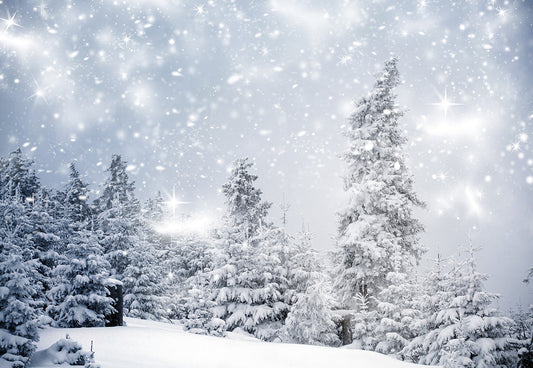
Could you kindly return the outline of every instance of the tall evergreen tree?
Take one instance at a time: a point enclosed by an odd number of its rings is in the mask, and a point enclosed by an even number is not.
[[[58,206],[54,202],[54,196],[43,188],[40,188],[26,207],[26,212],[31,228],[26,236],[31,242],[33,253],[32,258],[36,260],[38,266],[36,275],[39,279],[42,289],[38,297],[43,312],[50,303],[45,294],[52,288],[53,282],[53,278],[52,271],[60,259],[58,251],[61,242],[60,235],[60,222],[53,218],[51,214],[53,207]]]
[[[281,320],[286,313],[288,307],[282,300],[279,275],[280,259],[267,248],[269,225],[265,218],[270,204],[261,200],[262,192],[253,185],[258,176],[248,173],[252,165],[247,159],[235,160],[234,166],[228,181],[223,187],[227,210],[224,225],[220,233],[220,242],[222,250],[215,269],[209,273],[211,286],[214,290],[214,300],[218,305],[213,309],[214,316],[224,320],[228,331],[240,327],[264,340],[272,340],[281,325]]]
[[[137,318],[158,320],[169,316],[168,307],[169,301],[174,299],[175,295],[169,293],[169,285],[166,279],[168,275],[168,265],[169,259],[167,251],[170,246],[163,235],[154,230],[154,226],[163,219],[164,214],[163,205],[163,200],[159,191],[155,198],[149,198],[142,210],[143,216],[138,221],[137,237],[129,253],[129,262],[124,271],[123,280],[126,293],[124,297],[124,307],[126,315]]]
[[[102,195],[95,201],[98,228],[102,233],[101,243],[104,249],[105,256],[111,266],[112,272],[112,276],[120,280],[129,262],[129,254],[139,234],[136,230],[139,226],[140,205],[134,194],[134,183],[129,181],[126,162],[122,160],[121,155],[113,155],[110,166],[107,170],[108,176],[104,184],[104,189]],[[125,294],[129,291],[125,290]]]
[[[61,211],[63,223],[62,236],[65,248],[58,264],[53,271],[55,279],[54,287],[48,292],[49,299],[54,302],[47,310],[55,321],[56,325],[63,327],[92,327],[105,325],[105,317],[112,309],[111,305],[112,299],[108,297],[107,287],[110,269],[110,265],[104,257],[103,249],[99,242],[99,231],[94,229],[87,199],[88,188],[81,178],[74,164],[71,164],[69,180],[62,192],[63,206]]]
[[[137,318],[157,320],[163,319],[167,314],[165,307],[165,302],[163,286],[163,270],[158,258],[158,253],[154,244],[149,242],[146,236],[142,236],[133,246],[130,253],[129,262],[124,271],[122,281],[127,292],[124,296],[124,309],[127,316]]]
[[[59,327],[103,327],[105,323],[105,316],[112,311],[112,299],[108,297],[107,282],[109,275],[108,271],[110,267],[103,255],[102,248],[99,244],[97,236],[89,230],[83,229],[76,232],[72,240],[68,245],[67,256],[68,264],[59,265],[53,272],[62,282],[50,292],[53,296],[56,292],[64,296],[59,304],[51,308],[50,312]]]
[[[21,150],[17,149],[0,162],[0,198],[5,200],[13,207],[18,209],[18,217],[14,223],[6,224],[17,230],[14,236],[25,243],[20,245],[24,255],[24,261],[34,260],[36,272],[31,275],[32,282],[37,285],[38,294],[34,295],[35,307],[39,306],[38,314],[42,313],[47,304],[45,293],[51,286],[51,277],[50,273],[57,258],[56,248],[59,240],[56,223],[50,214],[53,200],[50,192],[42,188],[33,168],[33,161],[25,158]]]
[[[360,100],[356,109],[349,122],[346,134],[349,140],[349,147],[342,157],[347,164],[348,170],[344,179],[345,189],[350,195],[349,204],[340,213],[338,232],[338,264],[335,271],[336,276],[334,286],[340,296],[342,304],[345,308],[356,308],[355,297],[360,294],[369,301],[371,308],[375,308],[377,303],[373,298],[377,298],[380,292],[391,284],[391,280],[387,277],[390,272],[404,272],[419,259],[424,250],[418,242],[418,235],[422,230],[421,224],[413,216],[413,210],[423,205],[414,192],[412,175],[408,171],[402,150],[406,140],[398,124],[398,119],[403,115],[396,104],[393,90],[400,82],[397,66],[397,59],[393,58],[385,63],[385,68],[378,77],[370,94]]]
[[[0,361],[8,361],[11,367],[24,367],[31,357],[36,348],[34,341],[38,341],[38,316],[41,303],[39,299],[43,288],[39,274],[39,262],[34,259],[33,242],[26,237],[32,226],[27,215],[27,208],[28,204],[20,201],[21,195],[16,189],[14,192],[7,192],[0,200]],[[20,182],[16,187],[20,187]]]

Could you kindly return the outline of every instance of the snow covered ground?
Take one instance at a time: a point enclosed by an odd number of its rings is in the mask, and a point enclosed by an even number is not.
[[[325,367],[333,365],[340,367],[385,367],[390,368],[417,367],[417,365],[401,362],[380,354],[364,351],[290,344],[265,343],[244,334],[230,333],[228,338],[207,337],[184,332],[180,326],[165,323],[126,318],[126,327],[101,328],[61,329],[49,328],[42,330],[37,352],[31,364],[32,368],[59,367],[52,364],[52,357],[43,351],[68,333],[71,339],[82,344],[84,350],[89,350],[93,339],[96,362],[103,368],[206,368],[273,367],[304,368]]]

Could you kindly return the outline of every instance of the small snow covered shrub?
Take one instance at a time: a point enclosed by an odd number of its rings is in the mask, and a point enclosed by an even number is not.
[[[54,364],[61,364],[66,363],[70,365],[85,365],[93,362],[93,357],[94,353],[88,352],[83,351],[81,346],[78,342],[68,339],[60,339],[49,349],[55,356],[54,360]]]
[[[46,350],[47,355],[51,357],[51,363],[61,365],[67,364],[73,366],[83,366],[86,368],[100,368],[100,365],[94,362],[94,352],[87,352],[82,350],[82,346],[77,342],[69,339],[68,334],[67,337],[59,340]]]

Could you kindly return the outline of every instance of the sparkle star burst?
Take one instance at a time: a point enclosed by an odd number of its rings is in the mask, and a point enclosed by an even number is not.
[[[46,96],[46,88],[41,88],[37,81],[35,79],[34,82],[36,86],[35,93],[28,97],[28,99],[36,98],[34,99],[38,100],[36,99],[42,99],[48,106],[48,102]]]
[[[176,197],[175,190],[175,188],[173,188],[173,192],[171,197],[170,197],[168,201],[164,202],[172,212],[172,216],[174,220],[176,214],[176,210],[179,205],[185,204],[189,204],[191,202],[187,202],[181,201]]]
[[[462,104],[455,103],[449,100],[447,96],[447,91],[445,88],[444,94],[441,98],[440,102],[430,104],[432,105],[440,107],[444,112],[444,119],[447,120],[447,117],[448,109],[453,106],[458,106]]]
[[[41,17],[46,18],[48,17],[47,8],[48,8],[46,4],[43,2],[41,2],[38,8],[40,13]]]
[[[16,13],[13,14],[13,16],[10,16],[8,12],[8,14],[7,19],[3,18],[0,18],[4,23],[5,25],[4,31],[7,32],[9,29],[10,28],[14,26],[22,28],[22,26],[21,26],[15,22]]]
[[[196,16],[197,15],[201,15],[205,14],[206,11],[205,10],[203,5],[199,5],[195,7]]]
[[[347,65],[349,61],[350,62],[352,61],[352,57],[350,55],[346,55],[344,56],[339,58],[339,63],[338,61],[337,65]]]

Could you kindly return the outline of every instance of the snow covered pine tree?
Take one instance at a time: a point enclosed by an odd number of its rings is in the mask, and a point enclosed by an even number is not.
[[[266,221],[266,215],[271,204],[260,199],[262,192],[253,185],[257,177],[247,171],[254,165],[246,159],[240,159],[235,161],[229,180],[223,187],[227,210],[225,221],[221,234],[222,257],[218,261],[218,266],[211,273],[211,280],[215,295],[214,300],[218,305],[214,308],[214,315],[224,320],[229,331],[240,327],[262,339],[269,340],[275,338],[281,321],[286,314],[288,307],[281,296],[279,279],[273,272],[280,264],[279,258],[273,255],[266,247],[267,242],[261,241],[262,229],[271,226]]]
[[[386,62],[383,72],[379,75],[370,94],[360,100],[354,113],[351,117],[345,134],[349,140],[349,146],[342,156],[349,168],[344,181],[345,189],[349,195],[349,204],[340,213],[338,232],[334,287],[339,296],[343,308],[358,311],[364,315],[354,316],[368,326],[374,319],[380,293],[390,285],[394,278],[391,273],[406,273],[417,262],[424,250],[418,241],[418,235],[423,229],[418,220],[413,217],[413,209],[424,205],[414,193],[412,176],[406,166],[405,159],[402,149],[406,141],[398,124],[398,119],[403,115],[396,105],[393,90],[400,82],[396,57]],[[369,336],[374,329],[370,328],[356,329],[360,333],[354,333],[354,338],[360,340],[363,348],[373,349],[378,341]],[[357,300],[364,300],[365,305],[362,311]]]
[[[41,298],[43,291],[42,276],[39,272],[41,265],[40,261],[34,258],[37,254],[36,247],[31,236],[33,229],[30,216],[32,200],[40,185],[31,167],[32,162],[24,159],[20,150],[11,153],[8,159],[1,159],[0,164],[0,366],[23,368],[31,357],[36,348],[35,342],[38,338],[38,318],[43,302]]]
[[[38,262],[31,258],[32,243],[19,233],[31,227],[27,220],[23,203],[20,203],[17,190],[15,196],[7,195],[0,199],[0,366],[2,361],[10,362],[8,366],[15,367],[24,367],[37,347],[33,342],[38,340],[38,331],[37,326],[38,310],[37,305],[38,296],[42,289],[42,285],[38,281]]]
[[[54,301],[54,305],[49,307],[48,311],[59,327],[89,327],[105,325],[105,317],[112,309],[111,305],[112,299],[108,297],[107,282],[109,277],[110,265],[104,257],[102,246],[98,242],[97,232],[92,228],[92,223],[89,207],[87,203],[87,185],[80,179],[79,174],[73,163],[70,167],[70,177],[64,191],[63,219],[68,222],[67,227],[64,231],[63,236],[66,248],[60,263],[53,271],[55,278],[55,284],[48,294],[49,298]]]
[[[129,262],[129,254],[138,235],[136,231],[139,224],[138,218],[140,211],[140,205],[134,194],[134,183],[129,181],[126,169],[126,162],[122,160],[121,156],[116,154],[112,156],[111,164],[107,170],[109,175],[104,184],[104,189],[102,195],[95,202],[98,229],[102,231],[102,236],[101,243],[104,249],[104,253],[106,258],[111,265],[112,277],[120,280]]]
[[[332,309],[333,301],[331,289],[331,281],[318,260],[317,252],[311,248],[309,232],[302,231],[295,239],[289,237],[289,257],[288,262],[289,295],[294,294],[295,301],[291,303],[291,307],[282,330],[282,335],[286,341],[305,344],[337,346],[340,342],[337,335],[336,326],[333,320]]]
[[[512,366],[514,355],[509,344],[509,332],[512,322],[509,318],[502,316],[491,304],[499,298],[497,294],[489,293],[484,290],[483,283],[488,277],[476,271],[476,261],[474,255],[474,249],[470,246],[468,258],[464,261],[452,263],[449,271],[445,273],[433,272],[428,275],[428,292],[433,294],[426,297],[426,308],[430,312],[426,319],[426,333],[415,338],[404,350],[406,355],[412,357],[415,362],[423,364],[440,365],[447,367],[475,367],[480,368]]]

